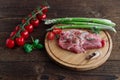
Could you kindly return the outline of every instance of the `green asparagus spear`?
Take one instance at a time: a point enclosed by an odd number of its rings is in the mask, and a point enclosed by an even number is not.
[[[93,29],[93,28],[101,30],[108,30],[112,31],[116,33],[116,31],[113,27],[105,26],[106,25],[102,26],[96,25],[98,26],[91,25],[87,24],[89,25],[85,24],[87,25],[63,25],[59,26],[61,25],[56,25],[57,28],[66,29],[81,29],[79,28],[88,29]],[[54,27],[47,29],[47,31],[54,29],[52,28]]]
[[[61,22],[61,24],[72,25],[87,25],[100,26],[106,26],[106,25],[95,23],[83,22]],[[113,26],[108,26],[111,27]]]
[[[109,26],[115,26],[116,24],[110,20],[106,19],[96,18],[85,18],[79,17],[77,18],[59,18],[47,20],[46,19],[45,24],[58,24],[63,23],[64,25],[64,22],[83,22],[94,23],[101,24]]]

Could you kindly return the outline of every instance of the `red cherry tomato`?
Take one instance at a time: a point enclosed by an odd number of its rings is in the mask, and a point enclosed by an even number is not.
[[[53,29],[53,33],[56,34],[60,34],[62,31],[62,29],[54,27],[56,28]]]
[[[43,20],[47,18],[46,14],[37,14],[37,18],[40,20]]]
[[[48,7],[46,6],[41,6],[41,7],[43,10],[42,11],[44,14],[48,12]]]
[[[24,19],[22,19],[22,23],[25,23],[27,21]]]
[[[103,40],[101,41],[102,47],[104,47],[106,43],[105,44],[105,40]]]
[[[14,31],[18,32],[16,31],[20,30],[20,26],[16,26],[14,30]]]
[[[33,19],[31,20],[30,21],[30,22],[34,27],[38,27],[40,22],[38,19]]]
[[[28,17],[32,17],[32,16],[31,12],[28,16]]]
[[[11,32],[10,37],[13,37],[17,32],[18,31],[20,30],[20,26],[16,26],[13,32]]]
[[[14,30],[12,33],[11,31],[10,37],[13,37],[16,33]]]
[[[46,17],[46,14],[42,14],[41,17],[42,20],[46,19],[47,15]]]
[[[19,46],[23,46],[25,43],[25,41],[23,37],[19,37],[15,39],[17,45]]]
[[[25,39],[27,39],[29,36],[29,34],[27,30],[23,30],[25,31],[21,32],[21,36]]]
[[[48,32],[47,37],[48,40],[53,40],[55,38],[55,34],[52,32]]]
[[[30,25],[25,26],[25,29],[29,32],[31,32],[29,33],[33,32],[33,25],[29,24]]]
[[[12,48],[16,45],[15,44],[14,40],[13,40],[9,38],[6,40],[6,47],[11,48]]]

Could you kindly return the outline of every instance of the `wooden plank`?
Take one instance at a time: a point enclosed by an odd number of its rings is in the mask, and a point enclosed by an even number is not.
[[[80,71],[75,71],[68,69],[65,67],[59,66],[55,64],[53,63],[55,62],[50,62],[46,64],[46,66],[44,66],[45,70],[45,72],[53,74],[56,73],[60,74],[58,73],[64,74],[65,72],[66,75],[73,74],[73,75],[75,74],[79,74],[79,75],[84,74],[88,75],[86,74],[93,75],[100,75],[100,74],[104,75],[111,74],[111,75],[115,74],[119,74],[120,72],[120,67],[119,69],[120,64],[118,59],[118,62],[117,60],[113,61],[115,60],[109,60],[101,66],[95,69],[88,71],[82,71],[84,72]],[[48,64],[50,66],[47,66]],[[115,63],[117,64],[114,64]],[[53,70],[55,71],[52,71]]]
[[[0,32],[12,32],[17,25],[20,24],[20,23],[22,19],[18,18],[14,18],[16,19],[0,19]]]
[[[49,13],[50,17],[49,15],[50,19],[52,17],[58,17],[75,16],[92,17],[103,17],[112,19],[114,17],[119,17],[116,15],[120,15],[119,12],[120,14],[120,8],[118,6],[120,5],[120,1],[118,0],[99,0],[95,1],[97,0],[89,1],[91,0],[86,0],[82,1],[78,0],[71,1],[67,0],[66,1],[62,0],[56,2],[56,0],[52,0],[54,1],[48,1],[49,5],[50,3],[51,8]],[[41,4],[42,0],[37,1],[39,0],[30,1],[26,0],[27,1],[23,0],[19,1],[14,0],[10,1],[6,0],[1,0],[0,3],[0,17],[23,17],[32,11],[33,9]],[[97,4],[98,3],[100,4]],[[61,5],[63,6],[60,6]]]
[[[103,65],[105,66],[102,66],[94,70],[83,72],[81,72],[69,70],[65,68],[63,68],[57,65],[52,62],[0,62],[0,76],[1,74],[0,78],[5,79],[3,80],[7,80],[9,78],[10,78],[9,80],[15,80],[13,79],[21,80],[19,79],[23,80],[21,79],[25,80],[23,79],[29,79],[29,77],[32,79],[37,78],[41,79],[40,78],[44,80],[45,78],[49,78],[46,80],[56,79],[63,78],[60,80],[77,80],[75,79],[82,80],[89,80],[89,78],[93,80],[107,80],[105,79],[111,80],[115,80],[116,78],[120,78],[120,68],[119,70],[120,65],[119,61],[108,61],[108,62]],[[115,63],[117,64],[114,64]]]
[[[46,74],[41,74],[37,76],[1,76],[0,79],[3,80],[77,80],[75,79],[80,80],[115,80],[118,78],[114,75],[78,75],[80,76],[77,75],[73,76],[75,75],[66,76],[60,75]]]
[[[60,75],[46,74],[41,74],[37,76],[1,76],[0,79],[3,80],[77,80],[75,79],[80,80],[115,80],[118,78],[114,75],[72,75],[66,76]]]
[[[19,1],[13,0],[12,1],[6,0],[1,0],[0,3],[0,17],[16,17],[26,15],[29,13],[35,8],[40,5],[40,4],[42,0],[41,1],[37,0],[32,1],[24,0]]]
[[[68,75],[70,74],[77,75],[75,74],[80,75],[107,75],[107,74],[109,75],[118,74],[119,76],[120,72],[120,65],[119,61],[108,61],[103,65],[98,68],[97,68],[93,70],[87,71],[81,72],[83,71],[76,71],[68,69],[67,69],[64,67],[62,67],[58,65],[53,62],[49,61],[44,62],[42,61],[11,61],[5,62],[1,61],[0,64],[0,75],[16,75],[14,76],[21,75],[19,76],[34,75],[43,73],[46,74],[57,74],[55,75],[59,74]],[[114,64],[115,63],[117,64]]]

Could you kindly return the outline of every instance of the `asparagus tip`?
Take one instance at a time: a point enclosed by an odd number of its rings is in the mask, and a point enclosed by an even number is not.
[[[53,23],[57,21],[54,19],[50,20],[45,20],[45,24],[48,25]]]
[[[53,30],[53,28],[48,28],[50,29],[46,29],[47,32]]]
[[[112,32],[117,33],[116,29],[113,27],[109,27],[109,30],[114,31]]]
[[[113,29],[114,33],[117,33],[116,29]]]

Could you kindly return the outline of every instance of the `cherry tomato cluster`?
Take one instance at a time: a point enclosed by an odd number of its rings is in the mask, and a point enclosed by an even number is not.
[[[53,30],[49,32],[48,31],[47,38],[49,40],[53,40],[57,34],[58,36],[62,31],[62,29],[58,28],[54,27],[56,28],[53,28]]]
[[[37,12],[33,11],[34,13],[33,15],[33,13],[29,15],[28,14],[28,19],[23,19],[22,22],[22,26],[20,25],[16,26],[13,32],[11,32],[10,36],[6,41],[6,47],[11,48],[13,48],[15,45],[22,46],[25,44],[25,39],[27,39],[28,38],[30,33],[33,32],[34,28],[38,27],[38,26],[41,22],[42,20],[46,19],[46,14],[48,11],[48,7],[46,6],[40,6],[39,10],[40,8],[40,10],[35,11]]]

